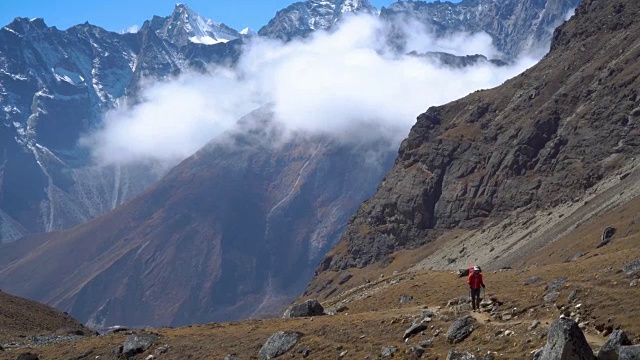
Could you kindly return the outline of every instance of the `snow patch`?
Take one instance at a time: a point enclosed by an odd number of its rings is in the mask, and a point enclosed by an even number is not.
[[[225,43],[231,40],[223,39],[217,40],[209,36],[202,36],[200,37],[194,36],[190,38],[189,37],[189,41],[193,43],[205,44],[206,45],[212,45],[220,43]]]
[[[80,75],[74,72],[67,70],[63,68],[58,67],[51,69],[57,81],[59,82],[63,81],[75,86],[82,85],[85,79]]]

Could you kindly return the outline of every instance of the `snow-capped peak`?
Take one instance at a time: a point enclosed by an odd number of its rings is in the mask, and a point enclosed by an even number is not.
[[[256,33],[255,31],[248,27],[246,28],[245,28],[239,32],[241,35],[248,36],[255,35]]]
[[[230,41],[238,38],[242,35],[237,31],[225,25],[203,17],[191,9],[185,4],[181,3],[177,3],[172,15],[166,19],[163,27],[157,31],[158,35],[180,46],[184,45],[189,42],[207,44],[207,45]]]

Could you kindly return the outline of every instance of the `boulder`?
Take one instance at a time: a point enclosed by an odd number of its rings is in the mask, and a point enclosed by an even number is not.
[[[450,327],[446,335],[448,342],[454,344],[461,342],[473,332],[476,320],[472,316],[468,315],[467,316],[457,319]]]
[[[381,348],[381,357],[384,358],[389,358],[393,357],[396,352],[397,352],[397,348],[392,346],[390,347],[386,347],[386,346]]]
[[[619,354],[619,360],[640,360],[640,345],[635,345],[633,346],[624,346],[620,347]]]
[[[413,300],[413,297],[410,295],[402,295],[400,299],[400,304],[405,304]]]
[[[308,300],[303,303],[299,304],[295,304],[289,307],[284,313],[283,318],[306,317],[315,316],[319,316],[324,314],[324,309],[320,303],[316,300]]]
[[[612,238],[616,231],[616,229],[612,227],[608,227],[603,230],[603,232],[601,236],[601,240],[595,248],[599,248],[609,244],[610,243]]]
[[[545,287],[545,291],[553,291],[561,289],[564,285],[568,279],[569,278],[565,276],[556,279],[552,281]]]
[[[270,336],[269,338],[261,348],[258,353],[260,360],[266,360],[276,358],[284,354],[294,347],[303,335],[301,333],[290,331],[280,331]]]
[[[457,352],[455,350],[451,350],[447,355],[446,360],[477,360],[476,356],[471,353],[467,353]]]
[[[633,345],[624,331],[619,330],[615,330],[609,337],[605,343],[598,352],[597,357],[598,360],[618,360],[619,356],[619,350],[621,346]]]
[[[546,302],[554,302],[557,300],[559,296],[559,292],[555,291],[551,291],[544,296],[543,300]]]
[[[122,353],[126,359],[134,356],[137,354],[142,353],[149,349],[160,338],[156,335],[148,334],[135,334],[128,337],[123,344]]]
[[[623,267],[623,272],[627,275],[633,275],[639,273],[640,273],[640,260],[636,260],[636,261],[629,263],[625,264]]]
[[[432,311],[424,311],[422,317],[413,322],[413,323],[405,332],[403,336],[403,340],[405,340],[416,334],[428,329],[428,323],[431,322],[431,318],[433,315]]]
[[[547,337],[547,342],[541,354],[537,359],[542,360],[594,360],[595,356],[582,331],[576,322],[567,318],[560,318],[551,325]]]

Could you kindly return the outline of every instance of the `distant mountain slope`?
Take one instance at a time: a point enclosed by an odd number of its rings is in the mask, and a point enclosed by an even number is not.
[[[485,32],[490,35],[497,50],[504,54],[503,60],[511,60],[521,55],[543,56],[548,50],[548,40],[556,27],[563,23],[582,0],[504,0],[500,1],[490,0],[465,0],[457,3],[446,2],[399,1],[381,9],[380,17],[389,22],[400,22],[391,40],[401,48],[406,45],[402,42],[410,35],[407,25],[414,21],[421,24],[429,31],[441,36],[458,32],[474,33]]]
[[[402,249],[414,249],[439,239],[434,255],[426,259],[420,266],[439,268],[462,265],[472,261],[481,261],[489,267],[506,266],[527,262],[526,258],[591,216],[633,199],[638,189],[625,168],[634,169],[640,150],[640,108],[638,104],[640,42],[635,34],[640,33],[640,24],[635,20],[640,4],[634,1],[607,2],[587,0],[578,8],[575,17],[555,31],[551,51],[538,65],[495,89],[478,92],[444,106],[431,108],[422,115],[401,147],[394,167],[379,187],[376,195],[362,205],[350,222],[339,244],[320,265],[316,278],[309,287],[309,293],[322,290],[328,278],[337,278],[343,270],[389,263]],[[574,220],[571,224],[561,223],[567,216]],[[603,199],[592,198],[602,192]],[[604,178],[608,183],[598,184]]]
[[[287,141],[281,147],[269,145],[282,135],[269,125],[270,112],[259,111],[244,119],[244,135],[235,135],[229,143],[213,143],[176,167],[157,185],[114,211],[78,227],[67,231],[25,239],[2,247],[0,251],[0,286],[65,310],[90,325],[156,325],[183,324],[230,320],[276,313],[303,289],[317,263],[338,239],[349,217],[360,203],[371,195],[384,174],[390,168],[393,155],[390,145],[384,152],[381,141],[360,146],[344,145],[320,137]]]

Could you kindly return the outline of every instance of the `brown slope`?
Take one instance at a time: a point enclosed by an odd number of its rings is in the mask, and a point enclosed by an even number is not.
[[[381,184],[375,196],[362,205],[346,230],[340,243],[322,262],[308,292],[331,291],[330,282],[346,269],[389,263],[399,250],[419,248],[440,238],[437,248],[424,248],[423,259],[445,248],[453,251],[441,251],[438,259],[430,258],[421,266],[440,268],[465,265],[459,258],[495,266],[519,264],[559,235],[542,232],[542,224],[528,223],[522,219],[540,219],[540,211],[572,203],[592,195],[587,190],[606,190],[601,181],[625,166],[634,168],[640,139],[638,94],[640,70],[640,24],[637,20],[640,4],[631,0],[605,2],[587,0],[582,3],[571,20],[555,31],[551,51],[538,65],[495,89],[479,92],[444,106],[431,108],[419,117],[409,136],[401,146],[394,168]],[[504,245],[501,253],[479,257],[473,253],[482,248],[493,251],[493,246]],[[523,230],[503,242],[506,233],[520,219]],[[611,209],[603,206],[582,216],[593,216]],[[469,243],[462,240],[467,233],[478,241]],[[527,249],[516,254],[515,249]]]
[[[33,301],[21,298],[0,291],[0,345],[21,338],[34,335],[47,335],[57,332],[61,335],[65,335],[73,330],[89,331],[74,319],[68,315],[50,307]]]
[[[228,320],[278,312],[304,288],[321,256],[337,241],[348,219],[359,203],[372,194],[383,173],[391,166],[392,151],[381,150],[380,163],[365,161],[369,150],[391,149],[386,145],[346,146],[320,138],[283,141],[278,131],[267,124],[270,113],[258,111],[243,121],[247,129],[224,142],[211,144],[175,168],[153,188],[114,211],[73,229],[48,235],[40,235],[0,248],[0,285],[16,293],[54,305],[95,326],[116,325],[168,325]],[[279,139],[280,147],[268,144]]]

